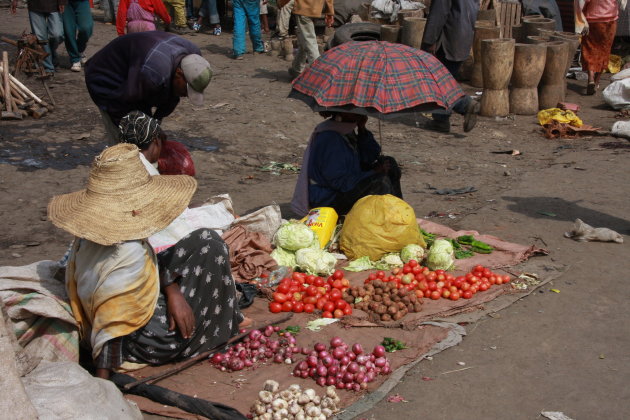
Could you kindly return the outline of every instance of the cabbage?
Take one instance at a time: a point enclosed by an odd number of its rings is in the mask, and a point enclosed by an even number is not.
[[[448,270],[453,266],[455,260],[453,247],[450,241],[443,239],[436,239],[433,243],[428,252],[426,259],[426,265],[431,270],[439,270],[437,269]]]
[[[289,267],[293,269],[293,268],[297,267],[296,258],[295,253],[284,249],[280,247],[276,247],[270,254],[272,258],[276,261],[279,266],[285,266]]]
[[[376,263],[381,263],[385,264],[389,267],[402,267],[404,264],[400,256],[396,253],[390,253],[385,255]]]
[[[424,255],[424,249],[420,245],[414,244],[409,244],[402,248],[400,253],[400,257],[404,263],[406,263],[413,259],[419,262],[421,262]]]
[[[299,249],[308,247],[313,245],[314,241],[317,239],[315,234],[309,227],[302,223],[296,222],[290,222],[281,226],[274,235],[274,243],[277,247],[281,247],[289,251],[296,251]]]
[[[295,253],[297,265],[300,269],[310,274],[321,275],[330,275],[334,270],[337,260],[334,255],[318,248],[304,248],[299,250]]]
[[[375,268],[373,263],[368,256],[364,256],[350,262],[344,269],[348,271],[358,272],[368,270]]]

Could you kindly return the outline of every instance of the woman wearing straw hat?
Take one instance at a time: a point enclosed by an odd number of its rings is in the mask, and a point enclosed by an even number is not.
[[[110,370],[119,367],[125,362],[159,364],[193,356],[224,342],[237,333],[244,318],[238,308],[235,285],[231,275],[227,246],[213,230],[201,229],[191,233],[172,247],[156,255],[145,238],[165,228],[188,204],[196,188],[195,179],[186,175],[166,176],[150,176],[140,161],[138,147],[128,144],[119,144],[103,151],[94,161],[85,190],[54,197],[48,207],[49,217],[55,225],[76,236],[69,258],[66,273],[66,286],[72,310],[85,341],[90,347],[99,377],[108,378]]]

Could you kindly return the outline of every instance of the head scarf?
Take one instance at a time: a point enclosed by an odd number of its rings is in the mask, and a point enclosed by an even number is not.
[[[153,141],[160,128],[158,120],[151,117],[140,111],[133,111],[123,117],[119,125],[120,133],[120,137],[119,139],[121,143],[129,143],[134,144],[143,150],[147,145]]]

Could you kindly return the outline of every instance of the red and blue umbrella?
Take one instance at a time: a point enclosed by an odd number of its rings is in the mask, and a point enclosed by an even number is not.
[[[384,118],[401,114],[451,108],[457,99],[465,95],[462,89],[442,63],[432,55],[421,50],[404,45],[380,41],[351,41],[343,44],[325,52],[299,75],[293,82],[293,88],[289,96],[304,101],[315,111],[328,111],[349,112]]]

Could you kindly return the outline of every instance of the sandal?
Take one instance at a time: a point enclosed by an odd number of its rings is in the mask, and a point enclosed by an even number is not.
[[[596,92],[596,84],[593,82],[587,84],[586,95],[594,95]]]

